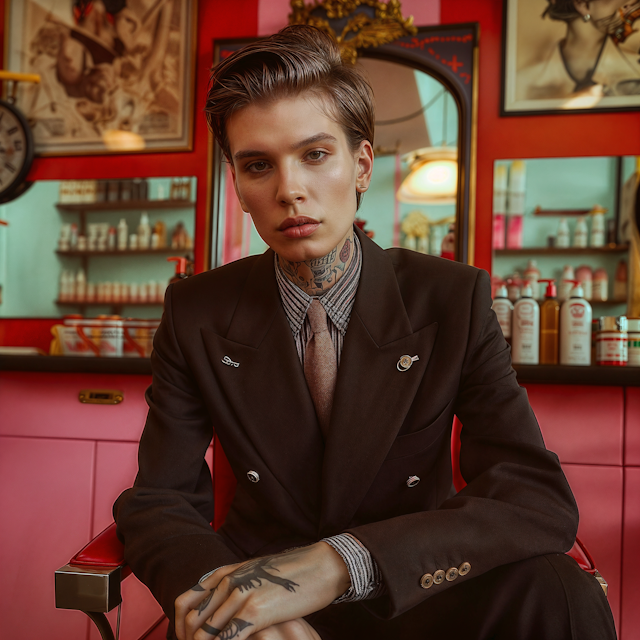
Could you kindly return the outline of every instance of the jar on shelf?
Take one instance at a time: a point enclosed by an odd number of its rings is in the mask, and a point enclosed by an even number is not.
[[[596,364],[606,366],[627,366],[628,358],[628,322],[626,316],[606,316],[599,319],[597,336],[596,337]]]
[[[627,322],[628,326],[628,366],[640,366],[640,318],[628,318]]]

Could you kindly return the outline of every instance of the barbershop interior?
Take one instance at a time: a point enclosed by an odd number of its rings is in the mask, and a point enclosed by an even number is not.
[[[547,448],[557,455],[579,509],[578,538],[568,554],[603,587],[620,640],[640,639],[640,127],[640,3],[603,0],[1,0],[3,13],[0,118],[0,541],[4,578],[0,582],[0,638],[161,640],[167,636],[167,617],[151,592],[130,569],[114,522],[113,503],[137,479],[139,444],[149,409],[145,393],[152,381],[154,337],[161,326],[168,287],[177,292],[193,278],[270,249],[237,196],[235,171],[209,128],[205,111],[212,68],[245,46],[295,23],[316,26],[337,41],[343,62],[359,67],[372,88],[375,104],[373,177],[354,218],[360,238],[385,250],[399,248],[488,271],[493,310],[509,348],[518,386],[525,389]],[[204,454],[212,478],[213,530],[222,526],[241,481],[215,434]],[[462,416],[450,419],[452,495],[466,487],[458,458],[465,442]],[[398,356],[399,385],[419,366],[429,369],[428,357]],[[222,377],[241,372],[243,363],[224,353]],[[468,313],[462,290],[450,287],[451,304]],[[420,482],[410,467],[401,467],[398,483]],[[266,425],[286,398],[274,398],[273,414],[260,416]],[[375,403],[375,389],[357,392]]]

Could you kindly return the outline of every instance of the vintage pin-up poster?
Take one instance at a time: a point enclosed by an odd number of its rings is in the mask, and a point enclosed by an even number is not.
[[[620,0],[505,0],[502,113],[507,114],[588,110],[595,111],[640,108],[640,33],[636,30],[640,24],[640,2]]]
[[[193,112],[193,92],[195,0],[10,0],[8,15],[7,67],[13,71],[41,74],[41,84],[21,85],[18,103],[31,123],[38,153],[59,154],[190,149]]]

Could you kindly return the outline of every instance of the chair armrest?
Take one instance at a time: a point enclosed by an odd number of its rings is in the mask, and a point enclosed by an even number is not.
[[[121,581],[132,572],[124,561],[124,547],[116,536],[116,527],[115,522],[96,537],[71,559],[68,564],[55,571],[55,586],[56,608],[73,609],[89,612],[108,612],[121,603]]]
[[[573,547],[566,553],[577,562],[581,569],[582,569],[593,575],[598,581],[605,594],[608,595],[608,584],[606,581],[596,568],[595,563],[589,552],[580,539],[577,537]]]

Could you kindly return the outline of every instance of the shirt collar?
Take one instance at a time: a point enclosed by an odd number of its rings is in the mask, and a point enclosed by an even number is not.
[[[362,253],[359,239],[354,233],[354,256],[345,273],[336,284],[320,296],[314,297],[320,301],[332,322],[344,336],[346,332],[355,299],[355,295],[359,281],[362,263]],[[304,322],[308,308],[314,298],[292,283],[285,275],[280,265],[276,254],[274,258],[276,278],[283,306],[294,337],[299,333]]]

